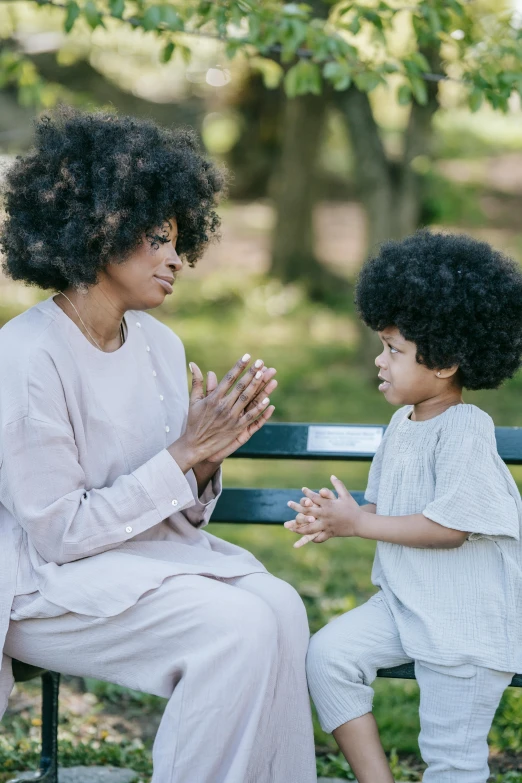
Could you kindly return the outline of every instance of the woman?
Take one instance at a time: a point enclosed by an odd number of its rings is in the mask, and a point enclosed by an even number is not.
[[[203,531],[220,491],[220,464],[272,416],[268,396],[275,387],[274,370],[243,356],[218,385],[215,373],[208,373],[205,393],[200,369],[192,364],[193,386],[189,403],[183,347],[178,337],[145,311],[162,304],[185,260],[193,266],[219,224],[214,203],[224,184],[220,173],[197,153],[191,133],[162,130],[151,123],[99,113],[83,114],[63,109],[53,118],[45,117],[37,123],[36,150],[14,164],[7,178],[7,217],[1,233],[6,272],[11,278],[57,292],[7,324],[0,332],[0,528],[3,544],[0,554],[0,640],[5,640],[0,692],[1,715],[12,683],[10,657],[70,674],[94,677],[169,698],[154,746],[154,783],[310,783],[316,780],[312,731],[304,668],[309,633],[303,604],[291,586],[270,575],[252,555]]]

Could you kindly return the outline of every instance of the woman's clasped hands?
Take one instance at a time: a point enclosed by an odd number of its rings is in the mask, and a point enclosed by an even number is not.
[[[302,489],[304,496],[299,503],[289,501],[287,505],[297,513],[296,519],[285,522],[284,527],[302,536],[293,546],[299,548],[310,542],[321,543],[333,537],[349,537],[357,535],[357,528],[361,513],[360,507],[342,482],[332,474],[331,481],[338,495],[328,488],[323,488],[317,493],[304,486]]]
[[[249,440],[252,435],[262,427],[271,416],[275,408],[270,403],[269,395],[276,387],[275,368],[266,368],[261,358],[250,365],[250,354],[245,354],[226,374],[219,383],[214,372],[208,372],[205,386],[202,372],[195,363],[191,363],[192,385],[186,428],[181,437],[167,449],[185,471],[204,463],[217,466],[228,456]]]

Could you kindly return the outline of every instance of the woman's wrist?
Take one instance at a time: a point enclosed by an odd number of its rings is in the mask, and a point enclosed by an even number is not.
[[[167,449],[182,471],[185,474],[195,466],[203,461],[195,446],[186,441],[185,437],[181,436],[178,440],[172,443]]]
[[[198,486],[198,496],[201,496],[209,483],[220,468],[221,462],[212,462],[207,460],[203,460],[193,466],[193,470]]]

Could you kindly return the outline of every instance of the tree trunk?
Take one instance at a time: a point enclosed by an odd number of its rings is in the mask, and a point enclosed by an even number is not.
[[[411,164],[416,156],[429,153],[432,137],[431,120],[437,105],[437,85],[429,84],[429,102],[425,107],[413,103],[404,139],[404,153],[401,161],[389,161],[372,110],[368,95],[351,86],[346,92],[336,94],[336,105],[342,113],[349,131],[354,152],[357,188],[368,217],[368,251],[370,255],[377,252],[380,244],[389,239],[399,239],[415,231],[419,225],[422,205],[421,179]],[[375,380],[375,367],[373,361],[378,344],[372,332],[361,323],[359,343],[361,362],[369,379]]]
[[[302,280],[312,288],[319,284],[323,274],[323,270],[316,257],[314,250],[313,212],[316,201],[317,166],[321,139],[325,123],[327,103],[325,96],[306,95],[286,101],[281,159],[276,171],[273,185],[275,207],[277,216],[273,239],[271,274],[286,282]]]

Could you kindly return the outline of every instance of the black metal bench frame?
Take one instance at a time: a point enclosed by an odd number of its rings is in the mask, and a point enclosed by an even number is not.
[[[369,461],[373,458],[373,452],[347,448],[337,451],[323,450],[325,446],[308,448],[310,427],[323,429],[327,436],[323,441],[328,445],[328,435],[334,427],[341,438],[335,438],[336,443],[353,440],[358,428],[370,428],[384,432],[386,428],[382,425],[365,425],[295,424],[282,423],[267,425],[232,457],[266,459]],[[212,522],[280,525],[289,518],[287,503],[289,499],[298,500],[303,495],[299,489],[263,489],[225,488],[213,514]],[[13,666],[16,681],[25,681],[37,676],[42,676],[42,748],[40,764],[40,774],[32,779],[44,783],[58,783],[58,745],[57,741],[58,717],[59,674],[14,661]],[[512,427],[497,427],[496,433],[498,452],[506,464],[522,464],[522,428]],[[414,663],[379,670],[378,677],[408,679],[415,679]],[[522,687],[522,673],[513,677],[511,686]],[[359,504],[364,503],[363,492],[353,491],[353,496]],[[14,779],[8,783],[22,783],[21,779]]]

